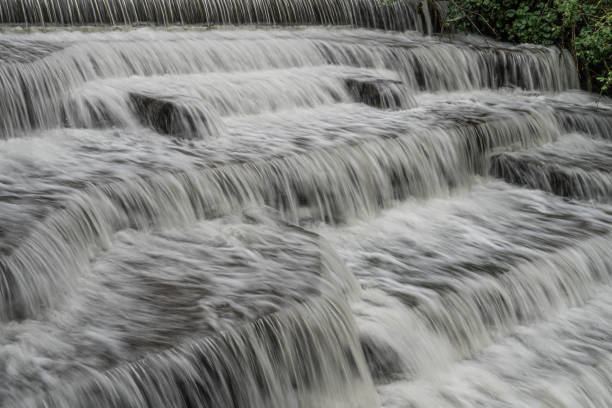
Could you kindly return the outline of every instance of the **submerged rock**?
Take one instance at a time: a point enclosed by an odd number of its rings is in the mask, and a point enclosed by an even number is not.
[[[131,92],[129,96],[135,108],[135,113],[143,124],[151,127],[160,133],[187,139],[191,139],[202,138],[202,134],[204,130],[209,130],[209,122],[205,114],[200,110],[190,106],[188,101],[177,101],[170,99]]]
[[[348,78],[346,84],[350,93],[357,101],[373,107],[388,109],[395,109],[404,107],[398,86],[403,82],[396,80],[373,78]]]

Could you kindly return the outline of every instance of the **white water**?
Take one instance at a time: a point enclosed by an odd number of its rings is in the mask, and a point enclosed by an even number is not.
[[[0,43],[0,406],[100,407],[329,407],[532,406],[603,407],[610,406],[609,293],[612,279],[611,145],[612,103],[579,91],[573,62],[566,52],[534,46],[513,46],[475,37],[441,38],[418,34],[341,28],[245,28],[35,29],[27,33],[5,26]],[[138,18],[160,23],[212,22],[195,13],[186,18],[166,17],[189,2],[160,2],[157,11],[138,10]],[[136,14],[91,11],[89,2],[79,2],[77,23],[134,21]],[[339,23],[371,27],[389,27],[347,20],[347,9],[364,2],[340,2],[333,19],[284,17],[282,23]],[[42,2],[39,11],[27,10],[29,22],[68,23],[58,2]],[[25,21],[13,2],[0,5],[0,22]],[[395,28],[424,28],[398,14]],[[294,8],[308,14],[308,6],[333,3],[302,2]],[[235,22],[274,22],[243,17]]]
[[[0,5],[0,23],[6,24],[67,25],[79,25],[96,23],[107,24],[129,24],[150,23],[167,25],[172,24],[246,24],[279,25],[306,24],[329,25],[350,25],[389,29],[415,29],[428,32],[432,30],[432,20],[427,2],[422,4],[418,1],[411,0],[382,7],[380,3],[370,0],[300,0],[296,1],[280,0],[199,0],[192,2],[177,0],[156,0],[152,1],[134,0],[128,2],[124,0],[108,0],[101,3],[91,0],[79,0],[71,2],[65,2],[61,0],[42,0],[34,2],[29,0],[5,0]]]

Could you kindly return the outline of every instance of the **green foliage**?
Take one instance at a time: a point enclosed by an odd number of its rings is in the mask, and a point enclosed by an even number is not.
[[[570,49],[576,59],[586,86],[610,94],[612,90],[612,19],[612,0],[454,0],[450,0],[446,27],[466,31],[474,31],[497,38],[499,40],[520,43],[532,43],[546,45],[554,45]]]

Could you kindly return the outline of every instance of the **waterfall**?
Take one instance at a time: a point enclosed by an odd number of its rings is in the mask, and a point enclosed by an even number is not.
[[[577,72],[570,53],[553,47],[505,44],[478,36],[434,34],[441,5],[433,1],[402,1],[386,6],[372,0],[178,1],[8,0],[0,2],[0,407],[314,407],[362,408],[516,406],[608,407],[611,403],[610,294],[612,283],[612,100],[580,91]]]
[[[294,2],[286,0],[240,0],[222,1],[218,0],[189,2],[177,0],[156,0],[152,2],[141,0],[127,2],[114,0],[101,3],[91,0],[80,0],[76,1],[56,0],[33,1],[29,0],[6,0],[0,6],[0,24],[17,24],[21,23],[38,25],[135,24],[150,23],[163,25],[180,24],[224,25],[247,24],[280,25],[347,25],[398,30],[432,30],[432,22],[427,1],[413,0],[381,7],[380,3],[373,0],[302,0]]]
[[[184,345],[180,348],[152,355],[132,363],[117,367],[83,381],[76,382],[44,396],[29,399],[14,405],[26,407],[80,407],[103,406],[146,407],[197,407],[220,406],[247,407],[317,407],[321,406],[354,407],[374,407],[377,402],[368,374],[359,359],[361,351],[348,308],[331,300],[322,301],[295,307],[289,312],[272,315],[237,329]]]
[[[588,139],[579,134],[572,134],[558,143],[539,148],[526,151],[511,152],[500,154],[492,159],[492,174],[513,183],[536,188],[566,197],[609,201],[612,193],[612,179],[610,179],[610,165],[607,161],[610,146],[597,140]]]
[[[119,100],[136,91],[164,99],[175,96],[189,84],[189,94],[200,96],[214,76],[179,76],[199,73],[244,72],[245,76],[216,81],[218,103],[199,111],[208,118],[208,124],[229,109],[230,113],[253,112],[237,105],[241,99],[232,91],[243,82],[242,92],[257,93],[259,111],[286,98],[289,106],[307,103],[304,92],[316,89],[328,100],[342,101],[348,89],[347,80],[362,78],[392,87],[394,76],[402,81],[398,100],[407,108],[418,91],[464,90],[515,86],[530,90],[559,91],[577,87],[576,74],[570,54],[553,49],[485,43],[476,38],[465,38],[453,45],[443,38],[425,37],[416,33],[398,34],[357,30],[334,30],[310,29],[282,31],[224,30],[177,32],[142,29],[118,36],[115,32],[32,34],[32,40],[39,48],[60,49],[24,62],[9,61],[0,68],[0,113],[5,119],[0,129],[5,137],[42,127],[55,127],[67,122],[72,125],[89,125],[88,121],[130,123],[129,116],[112,99],[111,93]],[[5,41],[10,46],[30,43],[16,34],[8,34]],[[312,68],[310,74],[286,70],[292,67]],[[361,75],[352,66],[393,72],[364,71]],[[258,70],[284,70],[272,72],[264,79]],[[305,79],[297,83],[291,80],[292,73]],[[265,80],[270,81],[264,94],[256,87],[265,85]],[[108,105],[123,113],[117,119]],[[168,76],[161,84],[156,75]],[[107,105],[97,99],[103,93]],[[312,107],[320,101],[309,99]],[[254,83],[248,92],[246,83]],[[133,80],[134,74],[145,78]],[[310,75],[314,76],[310,82],[305,82]],[[185,105],[190,100],[182,98]]]

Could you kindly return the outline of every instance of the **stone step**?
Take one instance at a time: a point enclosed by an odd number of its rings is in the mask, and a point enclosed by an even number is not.
[[[492,156],[490,174],[495,177],[501,178],[508,182],[542,190],[565,197],[589,200],[598,200],[609,203],[612,199],[612,143],[606,140],[594,139],[577,134],[565,136],[555,143],[549,144],[539,148],[502,153]]]
[[[602,285],[612,283],[612,266],[607,249],[612,242],[612,214],[607,207],[596,207],[551,197],[543,192],[518,188],[497,180],[472,187],[469,192],[421,202],[407,202],[385,211],[378,217],[354,222],[338,228],[323,227],[319,230],[355,275],[363,290],[363,304],[356,309],[366,356],[378,382],[385,383],[398,377],[415,378],[435,368],[436,360],[419,334],[439,341],[441,357],[463,359],[524,324],[548,318],[566,307],[579,306],[590,299]]]
[[[171,32],[136,30],[119,35],[106,32],[80,33],[71,36],[54,32],[55,42],[63,48],[27,64],[0,64],[0,116],[7,119],[0,124],[0,138],[13,137],[37,128],[47,128],[61,125],[63,101],[75,90],[92,81],[117,78],[222,72],[266,70],[329,64],[391,70],[398,73],[410,96],[420,91],[444,91],[515,86],[531,90],[560,91],[579,86],[571,57],[555,49],[529,46],[516,46],[492,43],[474,37],[454,40],[423,36],[415,33],[389,33],[361,30],[336,30],[315,28],[290,30],[222,30]],[[32,38],[32,47],[36,49],[36,38]]]
[[[160,133],[189,139],[221,136],[225,129],[220,117],[246,115],[300,108],[309,108],[337,103],[361,102],[382,108],[397,109],[412,107],[414,103],[410,90],[403,86],[397,75],[391,71],[359,68],[347,66],[323,66],[319,67],[221,74],[170,75],[94,81],[74,91],[64,103],[61,114],[64,123],[70,127],[137,127],[143,124],[154,128]]]

